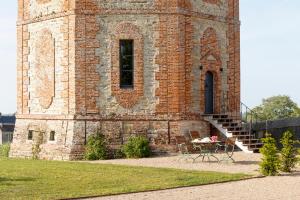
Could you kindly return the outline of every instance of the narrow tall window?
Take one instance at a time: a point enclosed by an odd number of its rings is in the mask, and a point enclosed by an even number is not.
[[[120,40],[120,88],[133,88],[134,86],[134,41],[132,40]]]
[[[33,132],[34,131],[30,130],[28,132],[28,138],[26,139],[30,140],[33,140]]]
[[[52,141],[55,141],[55,131],[51,131],[50,134],[50,139],[48,140]]]

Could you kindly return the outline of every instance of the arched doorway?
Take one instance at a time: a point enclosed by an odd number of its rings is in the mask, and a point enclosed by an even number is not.
[[[205,114],[213,114],[214,112],[214,76],[212,72],[208,71],[205,76],[205,109]]]

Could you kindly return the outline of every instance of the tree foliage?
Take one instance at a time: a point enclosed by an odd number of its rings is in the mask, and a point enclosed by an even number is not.
[[[263,175],[270,176],[274,176],[278,174],[280,167],[280,159],[278,154],[278,150],[276,146],[276,142],[274,138],[270,135],[272,134],[268,134],[265,136],[267,137],[262,139],[264,145],[263,146],[260,150],[260,152],[263,156],[262,161],[260,164],[260,170]]]
[[[296,145],[297,141],[293,132],[289,131],[286,131],[281,139],[281,143],[283,146],[282,150],[281,151],[281,170],[284,172],[291,172],[293,168],[295,168],[296,165],[298,160],[297,156],[298,152],[298,150],[295,145]]]
[[[255,114],[256,112],[260,119],[265,120],[274,120],[287,118],[294,117],[299,117],[300,115],[300,109],[296,103],[288,96],[284,95],[280,95],[278,96],[274,96],[263,100],[262,104],[258,106],[253,109],[253,110]]]

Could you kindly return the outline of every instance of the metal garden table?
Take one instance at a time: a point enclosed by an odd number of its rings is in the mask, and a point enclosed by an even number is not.
[[[222,142],[218,141],[208,142],[195,141],[192,141],[192,142],[194,149],[198,149],[200,150],[200,154],[197,157],[193,158],[194,163],[195,161],[195,160],[201,157],[202,157],[202,163],[204,160],[206,156],[207,158],[210,163],[212,157],[213,158],[218,162],[219,162],[219,159],[214,155],[218,153],[218,144]]]

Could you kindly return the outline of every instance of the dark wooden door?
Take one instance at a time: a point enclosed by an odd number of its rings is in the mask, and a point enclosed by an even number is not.
[[[212,73],[211,72],[207,72],[205,78],[205,114],[213,114],[214,112],[214,77]]]

